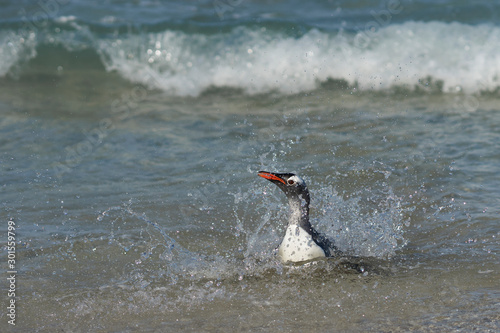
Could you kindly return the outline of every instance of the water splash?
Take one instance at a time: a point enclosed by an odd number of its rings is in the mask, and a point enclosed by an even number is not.
[[[315,195],[314,202],[316,216],[313,222],[318,226],[318,230],[322,231],[333,239],[339,248],[346,253],[358,256],[382,258],[391,258],[406,245],[407,241],[404,237],[405,211],[402,205],[402,198],[396,196],[391,188],[387,187],[379,194],[375,194],[366,189],[362,190],[357,193],[342,197],[332,185],[321,188]]]

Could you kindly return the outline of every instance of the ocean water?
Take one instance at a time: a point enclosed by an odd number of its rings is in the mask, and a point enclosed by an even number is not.
[[[296,332],[308,329],[323,332],[471,331],[494,332],[500,330],[500,16],[499,1],[379,1],[345,0],[320,2],[227,0],[203,1],[115,1],[35,0],[0,2],[0,107],[2,264],[0,330],[18,332],[171,332]],[[297,173],[307,181],[311,196],[311,224],[329,237],[346,256],[302,265],[281,265],[275,254],[286,226],[287,204],[283,193],[256,174],[260,170]],[[362,265],[363,273],[349,268],[352,262]],[[15,312],[6,308],[15,300]]]

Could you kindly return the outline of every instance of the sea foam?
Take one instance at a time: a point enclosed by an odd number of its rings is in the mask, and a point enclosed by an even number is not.
[[[127,80],[179,96],[196,96],[208,89],[218,87],[237,89],[249,94],[271,93],[292,94],[313,90],[329,80],[342,80],[358,90],[385,90],[402,87],[413,91],[416,87],[449,93],[478,93],[484,91],[496,91],[500,85],[500,55],[497,50],[500,43],[500,27],[486,24],[470,25],[460,23],[422,22],[409,21],[402,24],[396,24],[367,31],[323,31],[312,29],[300,34],[292,34],[286,31],[260,27],[236,27],[224,32],[206,33],[177,30],[116,34],[99,34],[86,27],[53,33],[47,32],[26,38],[13,32],[4,31],[0,36],[0,76],[5,76],[25,62],[35,57],[38,45],[50,43],[65,47],[69,52],[84,48],[94,49],[101,59],[107,71],[115,71]]]
[[[249,94],[255,94],[273,91],[288,94],[311,90],[329,79],[343,80],[362,90],[382,90],[397,86],[403,86],[412,89],[419,84],[428,85],[429,78],[438,83],[438,88],[444,92],[459,92],[474,93],[486,90],[494,90],[499,86],[500,58],[497,48],[500,43],[500,28],[488,25],[472,26],[458,23],[424,22],[409,22],[399,25],[392,25],[375,31],[351,33],[344,32],[328,33],[312,29],[298,38],[262,29],[236,28],[229,33],[210,35],[170,31],[131,37],[112,42],[106,41],[100,43],[101,52],[107,55],[106,69],[117,71],[130,81],[141,83],[178,95],[197,95],[209,87],[228,87],[240,89]],[[118,48],[112,43],[120,43]]]

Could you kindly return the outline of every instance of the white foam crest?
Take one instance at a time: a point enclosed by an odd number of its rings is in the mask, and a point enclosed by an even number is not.
[[[457,23],[425,22],[409,22],[381,28],[375,32],[360,31],[356,35],[343,32],[329,33],[312,30],[299,38],[292,37],[262,29],[236,28],[231,33],[212,35],[192,34],[176,31],[168,31],[132,37],[112,42],[101,40],[99,48],[104,57],[107,69],[117,71],[127,79],[161,89],[175,95],[197,95],[209,87],[230,87],[240,89],[249,94],[276,91],[287,94],[311,90],[329,79],[341,79],[363,90],[378,90],[389,89],[394,86],[405,86],[412,89],[424,78],[432,77],[434,81],[441,80],[443,91],[474,93],[483,90],[493,90],[499,86],[500,70],[500,54],[496,51],[500,41],[500,28],[490,25],[473,26]]]
[[[76,16],[70,15],[68,16],[61,16],[56,18],[55,21],[55,22],[62,23],[66,23],[75,22],[77,20]]]
[[[36,34],[31,32],[25,36],[11,31],[0,32],[0,77],[4,76],[11,71],[11,70],[16,64],[28,61],[36,56]]]
[[[500,40],[500,28],[488,25],[472,26],[456,23],[447,24],[439,22],[422,23],[411,22],[401,25],[396,25],[381,29],[377,38],[378,42],[374,42],[372,47],[364,54],[369,61],[360,61],[359,72],[364,74],[358,78],[362,88],[372,87],[377,89],[377,84],[384,89],[392,85],[403,85],[414,86],[422,78],[431,77],[435,80],[443,80],[443,92],[463,91],[470,93],[497,88],[500,84],[499,78],[500,70],[500,56],[497,51]],[[374,80],[368,79],[368,75],[374,78]]]

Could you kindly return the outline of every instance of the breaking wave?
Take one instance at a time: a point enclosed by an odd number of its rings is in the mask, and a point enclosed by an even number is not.
[[[25,63],[35,58],[48,55],[39,53],[41,47],[67,50],[67,62],[74,61],[74,53],[90,49],[102,68],[109,72],[116,72],[126,80],[180,96],[196,96],[210,88],[228,88],[240,90],[247,94],[273,93],[290,94],[313,90],[328,82],[340,81],[353,90],[386,90],[395,88],[420,89],[449,93],[473,93],[498,91],[500,75],[500,56],[497,51],[500,40],[500,28],[492,25],[470,25],[459,23],[427,22],[408,22],[366,31],[322,31],[315,29],[293,34],[283,29],[241,26],[222,32],[191,32],[187,29],[169,29],[153,32],[109,33],[77,23],[74,18],[57,19],[57,24],[43,31],[32,31],[28,34],[13,30],[0,31],[0,77],[18,73]],[[46,71],[54,71],[62,66],[52,66]]]

